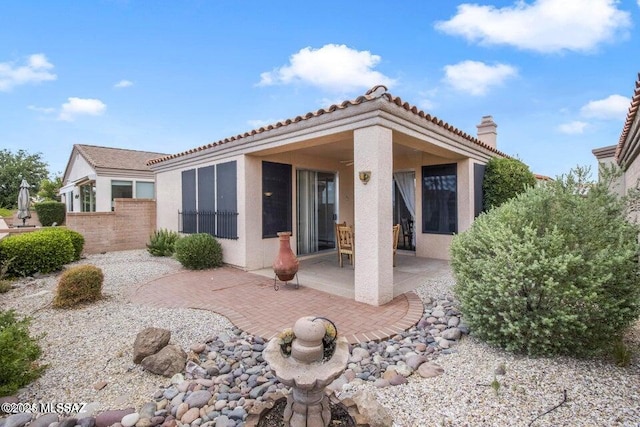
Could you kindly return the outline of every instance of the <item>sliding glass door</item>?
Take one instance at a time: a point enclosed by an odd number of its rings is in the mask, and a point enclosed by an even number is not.
[[[297,253],[300,255],[313,253],[323,250],[335,248],[335,237],[334,227],[336,208],[336,179],[334,173],[305,170],[297,170]]]

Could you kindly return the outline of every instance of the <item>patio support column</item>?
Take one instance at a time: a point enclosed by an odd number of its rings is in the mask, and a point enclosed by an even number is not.
[[[393,163],[392,130],[378,125],[354,130],[354,205],[355,227],[355,300],[377,306],[385,304],[393,299],[392,199],[392,175]],[[360,172],[370,171],[369,181],[365,184],[360,177]]]

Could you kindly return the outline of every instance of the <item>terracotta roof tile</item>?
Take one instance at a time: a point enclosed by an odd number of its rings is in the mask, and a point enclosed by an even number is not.
[[[133,170],[148,171],[147,162],[152,159],[167,156],[167,154],[163,153],[141,151],[89,145],[81,144],[75,144],[74,147],[82,154],[92,167],[97,168],[122,169]]]
[[[441,127],[450,132],[465,139],[474,144],[482,147],[501,156],[508,157],[508,155],[486,144],[436,117],[426,113],[415,106],[407,102],[403,102],[401,98],[389,94],[386,87],[382,85],[376,85],[364,95],[359,96],[353,100],[346,100],[339,104],[334,104],[326,108],[322,108],[314,112],[309,112],[303,116],[299,116],[262,127],[240,134],[185,151],[176,154],[168,155],[150,160],[146,163],[149,165],[157,164],[162,162],[239,140],[248,137],[266,132],[301,121],[310,119],[358,105],[380,98],[386,99],[389,102]]]
[[[616,149],[615,158],[619,165],[622,159],[626,156],[629,149],[626,144],[626,141],[637,114],[640,103],[640,73],[638,73],[638,78],[635,83],[635,89],[634,94],[632,97],[625,123]]]

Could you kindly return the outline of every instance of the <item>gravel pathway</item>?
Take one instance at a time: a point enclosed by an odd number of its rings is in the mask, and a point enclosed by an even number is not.
[[[433,425],[451,426],[466,425],[527,426],[539,415],[561,402],[566,389],[567,400],[561,407],[537,419],[531,426],[640,426],[640,321],[627,336],[635,352],[631,367],[619,368],[608,361],[561,358],[531,358],[513,355],[490,347],[472,338],[464,338],[450,354],[438,356],[435,362],[444,368],[444,374],[427,380],[412,374],[407,384],[379,389],[370,382],[353,382],[352,389],[370,389],[381,405],[390,410],[398,427]],[[233,326],[223,317],[211,312],[187,309],[160,309],[129,303],[126,298],[130,289],[161,276],[179,271],[181,266],[172,259],[152,257],[144,251],[126,251],[92,256],[79,262],[96,265],[105,272],[105,300],[73,310],[54,310],[49,307],[57,281],[57,275],[21,280],[16,289],[0,296],[0,306],[33,316],[32,333],[47,333],[42,341],[44,361],[49,367],[41,378],[20,392],[20,401],[97,402],[100,409],[138,408],[150,399],[158,389],[168,386],[168,380],[146,372],[132,362],[132,344],[138,331],[150,325],[172,330],[172,341],[186,349],[195,343],[206,342],[207,338],[224,332],[230,334]],[[450,296],[453,281],[450,276],[427,281],[417,292],[423,300]],[[92,386],[101,380],[109,384],[98,392]],[[495,380],[499,385],[497,392],[490,384]],[[504,368],[504,374],[496,374],[496,368]]]

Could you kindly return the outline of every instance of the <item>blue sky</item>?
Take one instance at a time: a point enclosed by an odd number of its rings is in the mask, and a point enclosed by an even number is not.
[[[482,115],[492,115],[498,126],[498,148],[525,161],[537,173],[556,177],[576,165],[596,165],[591,149],[618,143],[640,67],[640,0],[552,0],[455,2],[451,1],[325,1],[321,2],[243,1],[7,1],[0,4],[0,148],[42,153],[51,173],[63,172],[74,142],[168,153],[179,152],[358,96],[379,82],[387,85],[390,92],[474,136]]]

